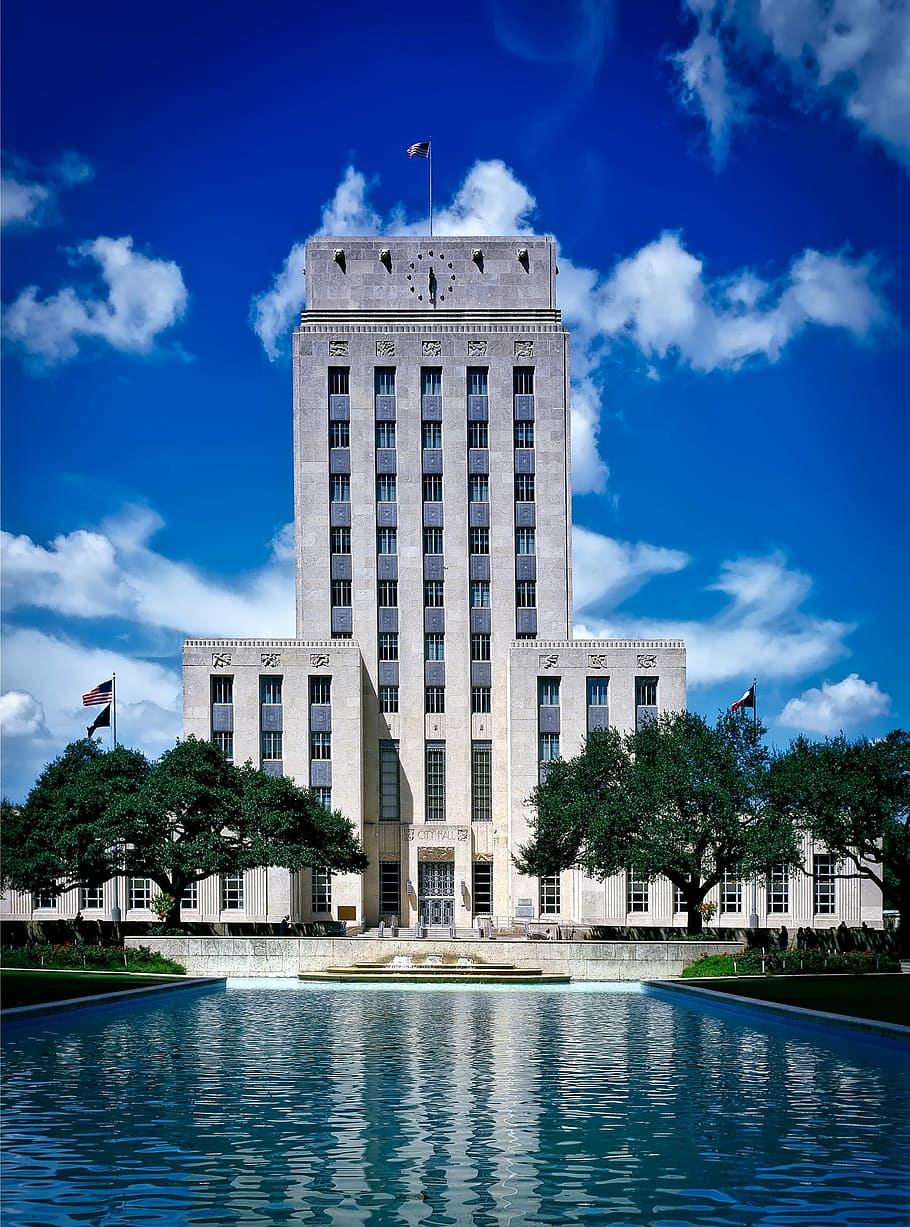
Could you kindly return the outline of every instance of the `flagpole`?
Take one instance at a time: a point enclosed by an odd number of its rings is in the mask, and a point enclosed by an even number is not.
[[[751,931],[755,932],[758,928],[757,899],[757,877],[753,872],[752,885],[752,910],[749,920],[749,926]],[[753,704],[753,727],[757,733],[757,678],[753,677],[753,684],[752,692]]]
[[[112,706],[111,710],[112,720],[112,748],[116,749],[117,743],[116,704],[116,673],[112,673]]]
[[[429,236],[433,237],[433,218],[432,195],[432,136],[429,140],[428,159],[429,189]]]

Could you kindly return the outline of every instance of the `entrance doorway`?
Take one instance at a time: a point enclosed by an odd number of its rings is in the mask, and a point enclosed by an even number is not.
[[[447,862],[420,862],[418,866],[418,878],[419,912],[423,923],[429,926],[449,926],[454,923],[455,866],[453,861]]]

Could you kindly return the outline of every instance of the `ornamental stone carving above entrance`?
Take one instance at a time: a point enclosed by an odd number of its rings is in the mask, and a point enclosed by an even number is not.
[[[469,828],[435,824],[413,825],[408,828],[408,839],[412,842],[441,845],[442,844],[450,844],[456,841],[466,841],[469,837]]]

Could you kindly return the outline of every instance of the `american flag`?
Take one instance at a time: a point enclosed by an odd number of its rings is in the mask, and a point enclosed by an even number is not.
[[[106,704],[112,702],[113,678],[98,685],[82,696],[83,706],[90,706]]]
[[[407,154],[409,158],[417,157],[427,159],[429,158],[430,150],[430,141],[412,144],[407,150]]]

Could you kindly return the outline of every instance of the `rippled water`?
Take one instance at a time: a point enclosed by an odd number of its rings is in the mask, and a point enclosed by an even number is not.
[[[380,988],[235,980],[226,990],[9,1026],[4,1047],[3,1224],[27,1227],[306,1223],[348,1225],[524,1224],[751,1225],[815,1227],[905,1224],[910,1220],[907,1159],[910,1124],[907,1050],[791,1031],[629,989]]]

